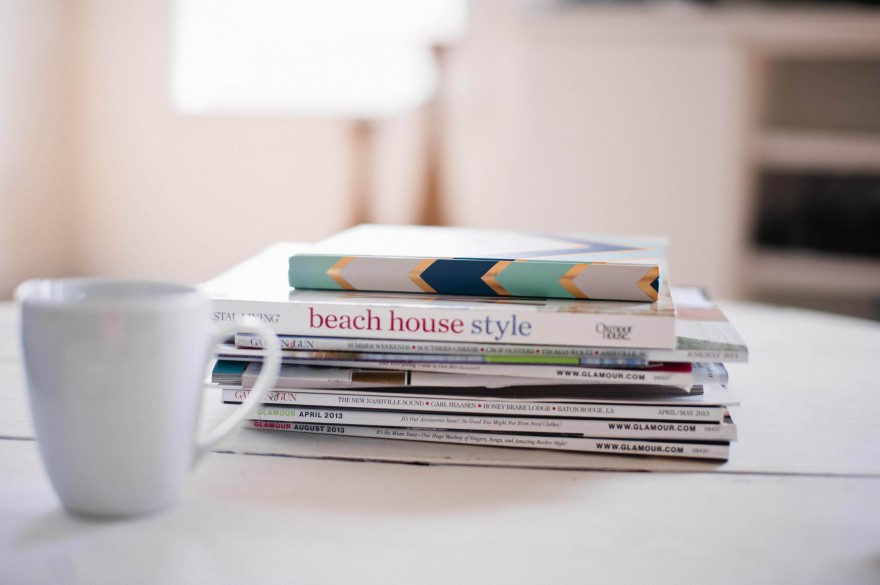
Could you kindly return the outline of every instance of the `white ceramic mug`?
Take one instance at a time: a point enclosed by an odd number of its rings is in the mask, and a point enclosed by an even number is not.
[[[163,510],[173,504],[183,479],[206,451],[254,410],[267,389],[274,387],[280,363],[279,343],[270,329],[256,319],[227,324],[218,331],[211,320],[212,300],[194,287],[168,283],[95,278],[28,280],[15,291],[21,312],[21,333],[31,411],[40,452],[51,482],[64,506],[72,513],[95,516],[130,516]],[[203,439],[196,436],[204,384],[214,345],[222,338],[239,331],[261,335],[266,351],[259,386],[239,409]]]

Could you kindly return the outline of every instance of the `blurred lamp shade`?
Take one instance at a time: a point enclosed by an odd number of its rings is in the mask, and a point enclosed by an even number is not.
[[[463,33],[466,17],[464,0],[172,0],[170,96],[175,109],[188,114],[282,114],[348,118],[376,118],[395,114],[423,105],[437,89],[437,72],[430,48],[452,42]]]

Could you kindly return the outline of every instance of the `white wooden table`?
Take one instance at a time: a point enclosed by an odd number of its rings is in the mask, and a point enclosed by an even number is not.
[[[142,519],[119,522],[84,521],[64,514],[42,469],[29,419],[12,305],[0,306],[0,584],[103,583],[517,583],[861,583],[880,583],[880,328],[877,324],[816,313],[742,304],[722,305],[751,347],[752,362],[729,365],[732,387],[743,402],[734,412],[740,437],[727,464],[439,445],[238,430],[190,476],[174,510]],[[215,392],[209,392],[205,408],[207,426],[227,411]]]

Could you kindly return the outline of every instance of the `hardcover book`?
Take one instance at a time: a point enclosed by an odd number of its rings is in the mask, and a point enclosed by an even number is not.
[[[594,301],[512,298],[475,298],[441,295],[420,295],[347,291],[319,291],[290,289],[285,275],[288,259],[303,250],[303,245],[282,243],[274,245],[202,286],[203,290],[214,299],[214,321],[231,321],[243,315],[254,316],[270,325],[276,333],[285,335],[458,342],[654,348],[669,349],[675,346],[675,308],[665,280],[660,281],[657,302]]]
[[[672,349],[618,348],[596,346],[560,346],[490,343],[422,342],[411,340],[370,340],[353,337],[341,338],[298,336],[280,336],[280,342],[283,350],[384,352],[409,355],[428,354],[472,356],[483,361],[519,360],[523,363],[533,363],[539,359],[563,364],[565,359],[578,360],[580,365],[646,365],[650,362],[748,362],[748,348],[744,340],[723,312],[701,288],[672,286],[671,292],[676,311],[676,346]],[[235,336],[235,344],[242,349],[261,347],[261,340],[258,336],[242,333]]]
[[[363,224],[342,232],[289,258],[289,284],[300,289],[366,291],[499,297],[525,297],[638,301],[657,301],[666,242],[655,238],[637,238],[607,235],[557,235],[456,227]]]

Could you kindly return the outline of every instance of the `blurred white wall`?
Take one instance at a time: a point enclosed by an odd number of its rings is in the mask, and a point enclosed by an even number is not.
[[[81,57],[81,70],[76,82],[79,99],[77,136],[81,149],[77,163],[82,211],[82,270],[88,273],[138,275],[196,281],[207,278],[275,240],[307,240],[328,234],[345,224],[344,203],[347,191],[347,127],[342,121],[298,119],[280,116],[216,117],[185,116],[174,111],[169,100],[169,4],[147,0],[124,2],[82,0],[73,51]]]
[[[707,286],[715,295],[736,296],[742,293],[738,272],[745,231],[747,181],[743,163],[748,129],[748,55],[739,42],[725,31],[709,29],[697,19],[678,18],[656,12],[573,5],[569,9],[523,10],[519,4],[502,1],[475,3],[472,27],[494,34],[468,36],[456,64],[466,88],[450,90],[453,121],[448,149],[453,157],[448,198],[454,223],[512,228],[655,235],[668,237],[671,273],[674,282]]]
[[[365,160],[371,197],[362,220],[402,223],[420,220],[429,169],[425,156],[426,121],[440,113],[442,147],[438,160],[443,220],[451,224],[539,230],[596,231],[669,236],[672,282],[704,285],[717,297],[748,296],[748,234],[757,154],[762,140],[759,118],[762,57],[789,52],[819,56],[849,47],[875,54],[880,45],[878,16],[808,14],[793,19],[785,13],[688,9],[686,3],[640,3],[627,9],[611,4],[479,0],[470,4],[467,33],[447,54],[439,108],[408,111],[372,122],[373,150],[355,152],[352,121],[268,113],[195,115],[176,112],[169,97],[172,2],[149,0],[7,0],[0,4],[0,299],[26,277],[71,274],[116,275],[200,282],[278,240],[318,240],[352,223],[356,156]]]
[[[351,152],[350,121],[277,115],[191,116],[173,111],[169,98],[169,3],[146,0],[115,2],[100,0],[16,0],[2,3],[0,114],[0,169],[2,180],[0,195],[0,298],[8,295],[17,283],[28,277],[76,274],[133,276],[198,282],[207,279],[276,240],[316,240],[348,225]],[[375,203],[395,221],[412,221],[409,190],[418,187],[418,156],[410,142],[418,139],[418,115],[409,114],[378,124],[376,160],[402,171],[375,179],[383,194]]]
[[[451,54],[443,97],[445,140],[442,154],[444,219],[456,224],[541,230],[596,231],[670,236],[672,269],[677,281],[707,285],[719,295],[737,295],[737,247],[742,235],[741,174],[743,57],[723,35],[675,38],[677,28],[659,34],[623,25],[608,33],[605,22],[526,10],[516,1],[473,2],[470,31]],[[0,293],[25,276],[60,272],[203,280],[276,240],[314,240],[346,226],[351,221],[352,163],[351,127],[347,121],[278,115],[186,115],[174,110],[169,97],[171,3],[150,1],[44,0],[35,4],[19,3],[16,30],[32,30],[25,47],[40,43],[40,49],[20,54],[21,39],[9,41],[20,70],[45,72],[30,83],[31,98],[7,98],[27,123],[18,134],[44,142],[43,161],[17,167],[30,183],[28,196],[20,187],[7,201],[23,198],[47,222],[54,221],[46,210],[65,213],[46,229],[6,235],[12,247],[32,249],[39,238],[40,254],[20,260],[18,271],[3,270]],[[418,218],[423,190],[422,121],[419,112],[409,112],[375,124],[376,150],[371,154],[373,199],[367,220],[407,223]],[[15,210],[3,223],[17,225],[23,211]],[[37,119],[43,123],[44,135],[31,135]],[[44,92],[38,83],[57,85],[58,91]]]
[[[169,95],[170,34],[172,13],[169,2],[149,0],[115,2],[104,0],[4,0],[0,7],[0,296],[8,298],[13,288],[25,278],[58,275],[109,275],[203,281],[278,240],[312,241],[350,225],[353,147],[351,121],[280,114],[186,115],[174,110]],[[375,194],[371,218],[410,223],[418,212],[417,194],[421,188],[421,112],[414,111],[374,122],[375,146],[371,164],[389,171],[372,173]]]
[[[80,233],[77,229],[78,203],[71,179],[72,168],[68,156],[73,147],[69,117],[72,109],[66,80],[72,64],[66,53],[69,6],[58,0],[4,0],[0,5],[0,298],[8,297],[16,283],[35,274],[63,274],[75,272]]]

